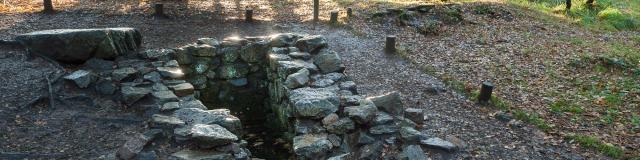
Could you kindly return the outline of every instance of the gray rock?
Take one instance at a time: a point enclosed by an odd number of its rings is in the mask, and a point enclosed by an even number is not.
[[[198,44],[205,44],[210,46],[214,46],[215,47],[220,45],[220,42],[217,40],[213,38],[199,38],[197,41]]]
[[[129,105],[130,105],[136,102],[151,92],[151,89],[147,88],[138,87],[128,86],[123,86],[121,87],[121,91],[123,102],[124,102]]]
[[[161,111],[168,111],[178,109],[180,108],[179,102],[166,102],[168,103],[164,103],[161,107],[161,109],[160,107]]]
[[[323,74],[323,78],[331,79],[332,80],[337,82],[342,80],[346,76],[342,73],[332,72],[333,73],[328,73],[324,75]]]
[[[155,62],[151,62],[151,66],[156,67],[160,67],[164,66],[164,62],[162,61],[153,61]]]
[[[194,64],[194,70],[196,74],[202,74],[206,72],[209,68],[209,65],[208,65],[204,63],[198,63]]]
[[[378,112],[377,111],[376,116],[373,121],[373,124],[376,125],[385,124],[393,122],[394,119],[393,116],[392,116],[385,112]]]
[[[298,48],[302,51],[312,53],[322,48],[327,46],[327,44],[326,40],[323,36],[319,35],[315,35],[313,36],[306,36],[302,38],[297,40],[295,44],[297,48]]]
[[[307,69],[303,68],[304,69],[300,69],[298,72],[288,75],[285,81],[285,86],[286,86],[291,89],[293,89],[301,87],[305,85],[309,80],[309,72]]]
[[[259,42],[250,43],[242,47],[240,51],[240,57],[243,61],[251,63],[255,63],[263,61],[266,55],[267,46],[266,42],[261,41],[257,41]]]
[[[169,90],[168,87],[167,88],[164,84],[160,83],[154,83],[152,86],[152,90],[155,91],[165,91]]]
[[[237,134],[241,133],[242,127],[240,120],[236,117],[231,115],[229,109],[224,109],[204,110],[197,108],[182,108],[175,111],[173,116],[179,118],[188,124],[217,124],[224,127],[233,133]]]
[[[363,159],[374,160],[381,159],[381,157],[383,153],[383,143],[380,141],[376,141],[376,142],[369,144],[365,145],[362,147],[360,147],[360,154],[358,157],[358,159]]]
[[[400,127],[393,124],[385,124],[383,125],[377,125],[370,128],[369,131],[370,133],[375,135],[386,134],[392,134],[398,132],[399,128]]]
[[[293,105],[295,111],[295,115],[299,117],[322,118],[328,115],[337,111],[339,104],[339,99],[337,95],[334,91],[328,89],[322,88],[310,88],[306,87],[293,90],[290,94],[290,99]]]
[[[207,107],[199,100],[194,99],[192,100],[183,100],[179,102],[179,107],[182,108],[195,108],[203,110],[207,110]]]
[[[350,160],[354,158],[351,158],[351,154],[349,153],[346,153],[339,155],[328,158],[328,160]]]
[[[280,34],[276,34],[270,37],[269,41],[270,46],[275,47],[285,47],[293,45],[295,43],[298,36],[294,34],[290,33],[282,33]]]
[[[109,70],[113,69],[115,63],[113,61],[109,61],[97,58],[92,58],[90,59],[84,63],[84,67],[91,70],[103,71],[104,70]]]
[[[300,70],[301,69],[305,68],[305,64],[304,63],[300,63],[300,61],[278,61],[277,64],[277,68],[278,72],[286,74],[286,75],[294,73]]]
[[[391,114],[395,116],[401,116],[402,114],[403,109],[403,105],[401,101],[400,93],[395,91],[393,92],[387,93],[383,95],[372,97],[366,98],[372,101],[378,109],[382,110]]]
[[[424,122],[424,116],[423,109],[411,108],[407,108],[406,110],[405,108],[404,116],[408,119],[418,124],[423,124]]]
[[[240,78],[238,79],[234,79],[228,80],[229,83],[234,86],[239,87],[244,86],[248,84],[248,79],[246,78]]]
[[[154,71],[155,72],[150,72],[144,75],[143,77],[144,79],[152,82],[156,82],[156,83],[161,81],[162,79],[160,74],[159,73]]]
[[[426,160],[428,159],[425,153],[420,146],[416,145],[410,145],[406,147],[405,147],[402,152],[402,160]]]
[[[216,151],[199,151],[186,149],[175,153],[171,154],[171,158],[178,160],[232,160],[234,159],[233,155],[232,155],[228,153],[223,153]]]
[[[203,57],[211,57],[216,56],[216,48],[212,46],[205,44],[198,44],[193,48],[194,50],[190,53],[194,56]]]
[[[188,82],[192,84],[193,85],[195,89],[203,89],[207,87],[207,78],[205,76],[201,75],[195,75],[188,79]]]
[[[176,102],[178,101],[178,97],[171,91],[166,90],[164,91],[156,91],[152,92],[153,97],[156,98],[157,101],[161,103],[170,102]]]
[[[194,124],[191,128],[191,137],[196,140],[196,142],[202,146],[219,146],[229,144],[233,142],[238,140],[237,136],[221,126],[216,124]]]
[[[194,59],[192,55],[188,53],[187,49],[183,48],[176,48],[178,49],[174,49],[174,51],[173,58],[181,65],[187,65],[193,63],[193,59]]]
[[[158,160],[159,158],[155,151],[147,151],[145,152],[140,152],[135,158],[135,160]]]
[[[136,134],[128,139],[117,151],[116,156],[121,159],[132,159],[141,152],[144,147],[150,140],[149,138],[141,134]]]
[[[136,29],[130,28],[106,28],[104,29],[63,29],[39,31],[18,35],[15,39],[32,53],[46,56],[59,61],[75,63],[81,63],[93,57],[104,59],[114,59],[119,56],[135,52],[142,43],[142,36]]]
[[[234,79],[246,77],[249,71],[249,66],[245,64],[239,63],[234,64],[224,65],[220,67],[216,71],[217,76],[222,79]]]
[[[137,73],[137,71],[132,67],[124,67],[126,68],[121,68],[117,69],[112,72],[112,78],[117,81],[121,81],[125,79],[126,78],[130,78],[134,77]]]
[[[156,67],[157,71],[164,77],[172,78],[177,79],[175,78],[180,78],[184,77],[185,73],[178,67]]]
[[[345,113],[356,122],[360,124],[366,124],[370,122],[375,116],[377,111],[376,107],[370,104],[363,104],[365,105],[355,106],[345,107],[344,110]]]
[[[420,143],[426,147],[434,149],[438,149],[443,150],[450,152],[456,151],[457,147],[452,143],[436,137],[434,138],[430,138],[426,140],[421,140]]]
[[[172,85],[168,87],[175,93],[175,95],[180,97],[190,95],[194,93],[194,86],[189,83],[180,83],[182,84]]]
[[[413,128],[409,127],[402,127],[400,130],[400,134],[403,141],[409,144],[412,143],[417,142],[421,139],[422,135],[422,133],[418,131]]]
[[[354,94],[357,94],[358,93],[357,88],[355,82],[351,81],[344,81],[346,82],[341,82],[339,85],[340,89],[343,90],[347,90]]]
[[[311,84],[312,87],[321,88],[327,87],[333,85],[335,82],[333,80],[329,79],[319,79],[315,81]]]
[[[167,61],[164,65],[166,67],[179,67],[179,64],[177,60],[169,60],[171,61]]]
[[[239,48],[237,47],[222,47],[224,48],[220,48],[219,51],[222,57],[222,61],[225,63],[232,63],[236,61],[239,57]]]
[[[326,131],[324,127],[319,123],[313,120],[304,120],[296,119],[294,125],[296,133],[304,134],[311,133],[321,133]]]
[[[115,83],[109,80],[101,80],[97,82],[95,86],[95,89],[98,93],[106,95],[110,95],[114,94],[117,89],[117,87]]]
[[[145,51],[140,54],[141,57],[146,59],[155,60],[162,59],[167,59],[162,57],[168,57],[171,51],[172,52],[174,51],[172,50],[161,49],[157,50],[155,49],[151,49]]]
[[[62,78],[72,81],[80,88],[86,88],[95,80],[95,76],[93,76],[91,72],[86,70],[77,70]]]
[[[319,54],[314,57],[314,64],[318,66],[318,67],[322,73],[326,73],[342,71],[345,68],[342,64],[342,60],[338,54],[332,51],[322,50],[321,50]]]
[[[303,135],[297,136],[293,138],[293,146],[294,152],[297,156],[312,159],[317,159],[325,156],[325,155],[333,146],[331,142],[327,138],[326,134],[307,134]]]
[[[341,106],[352,106],[359,105],[360,101],[364,100],[363,99],[362,96],[358,95],[349,95],[345,96],[343,95],[339,98],[341,98]]]
[[[204,75],[207,77],[207,78],[212,80],[216,78],[216,74],[215,70],[211,69]]]
[[[353,121],[351,119],[347,118],[342,118],[334,122],[330,122],[324,125],[328,132],[338,134],[343,134],[347,132],[351,131],[355,129],[355,125]]]
[[[288,48],[284,47],[272,47],[268,52],[269,56],[283,56],[278,58],[289,58],[287,59],[281,59],[284,60],[291,60],[291,56],[290,58],[287,54],[290,52]]]
[[[186,125],[185,124],[185,122],[175,117],[162,115],[158,114],[154,114],[153,116],[152,114],[151,127],[158,128],[170,128],[172,129],[178,126]]]
[[[357,144],[361,145],[370,144],[376,141],[375,140],[375,139],[369,135],[365,132],[359,132],[358,138],[357,140]]]
[[[288,55],[293,58],[305,60],[309,60],[311,58],[311,54],[310,54],[306,52],[290,52]]]
[[[327,137],[328,140],[332,143],[333,147],[337,147],[341,146],[341,143],[342,139],[340,137],[335,134],[329,134]]]

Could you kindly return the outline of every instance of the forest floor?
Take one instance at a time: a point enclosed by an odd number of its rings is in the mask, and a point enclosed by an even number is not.
[[[183,1],[166,4],[170,20],[151,16],[150,1],[91,1],[54,1],[61,11],[52,15],[33,13],[39,4],[24,5],[12,13],[0,13],[0,39],[10,39],[19,34],[44,29],[110,27],[134,27],[141,30],[145,49],[172,48],[192,42],[201,37],[253,36],[284,32],[295,32],[325,35],[330,41],[330,47],[342,55],[348,74],[353,77],[362,93],[370,96],[396,90],[401,92],[406,106],[426,109],[428,122],[423,132],[452,141],[464,146],[461,151],[452,155],[430,151],[433,159],[466,158],[493,159],[581,159],[607,159],[596,151],[614,158],[640,157],[640,84],[639,72],[640,33],[636,31],[606,32],[586,29],[542,13],[502,3],[462,3],[451,6],[436,2],[438,11],[459,11],[461,19],[454,22],[440,22],[427,34],[420,34],[415,27],[408,26],[396,15],[379,17],[374,15],[389,8],[403,8],[421,4],[417,2],[385,2],[321,1],[320,24],[312,23],[311,0],[297,1]],[[491,81],[496,87],[491,105],[477,105],[474,100],[479,84],[484,81]],[[2,140],[0,152],[24,152],[18,149],[37,144],[10,140],[18,139],[22,135],[0,133]],[[0,48],[4,75],[27,74],[4,66],[26,62],[12,55],[19,53]],[[2,116],[3,126],[10,128],[42,128],[43,123],[36,121],[21,121],[17,116]],[[399,54],[391,55],[382,53],[385,35],[397,35]],[[18,109],[5,109],[7,105],[19,105],[22,96],[3,97],[4,107],[0,114],[18,115]],[[44,81],[30,82],[10,78],[1,80],[11,86],[45,87]],[[244,23],[242,14],[245,7],[254,8],[256,23]],[[44,143],[55,143],[55,133],[42,136],[31,136],[28,140]],[[327,25],[330,10],[340,9],[340,23],[335,25]],[[354,8],[354,17],[348,19],[344,12],[346,7]],[[18,87],[2,87],[2,93],[14,92]],[[119,127],[113,131],[128,131],[130,127]],[[66,136],[84,139],[78,134],[69,134]],[[21,114],[34,114],[43,113],[43,108],[38,112],[29,112]],[[430,15],[417,15],[418,21]],[[86,151],[79,151],[85,154],[103,154]],[[46,66],[31,67],[45,71]],[[49,123],[49,125],[71,125],[62,123]],[[24,90],[25,95],[36,90]],[[113,142],[125,142],[116,138]]]

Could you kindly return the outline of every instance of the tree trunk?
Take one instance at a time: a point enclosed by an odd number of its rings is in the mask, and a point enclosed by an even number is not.
[[[52,13],[54,12],[53,3],[52,5],[52,0],[43,0],[44,12],[47,13]]]
[[[571,8],[571,4],[572,6],[571,1],[572,0],[566,0],[566,12],[569,12]]]
[[[587,0],[586,3],[587,7],[589,8],[593,8],[594,5],[593,4],[595,0]]]

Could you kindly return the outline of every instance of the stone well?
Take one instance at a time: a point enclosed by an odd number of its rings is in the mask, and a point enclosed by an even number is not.
[[[150,118],[148,132],[131,138],[114,155],[122,159],[142,158],[149,155],[144,151],[173,152],[159,155],[159,159],[249,159],[253,158],[278,159],[427,159],[419,144],[427,138],[414,128],[424,123],[422,109],[405,109],[397,92],[366,98],[359,95],[355,83],[346,75],[339,54],[329,49],[324,36],[284,33],[262,37],[232,37],[221,40],[202,38],[195,43],[172,49],[149,50],[132,55],[122,55],[111,61],[94,56],[84,63],[82,68],[64,77],[82,89],[92,89],[101,94],[120,97],[121,102],[129,106],[143,106]],[[175,149],[158,148],[160,142]],[[84,56],[73,60],[88,59]],[[155,144],[149,145],[152,140]]]

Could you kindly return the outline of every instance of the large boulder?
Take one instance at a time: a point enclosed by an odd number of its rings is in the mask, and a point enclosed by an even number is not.
[[[343,63],[342,65],[342,60],[339,55],[335,52],[326,50],[321,50],[319,54],[315,56],[314,60],[314,64],[317,65],[321,72],[324,73],[339,72],[343,70],[344,68]]]
[[[115,59],[115,57],[135,52],[140,47],[142,40],[140,32],[133,28],[105,28],[103,29],[62,29],[38,31],[24,34],[17,36],[16,40],[28,49],[32,53],[47,56],[58,61],[74,63],[82,63],[93,57],[104,59]]]

